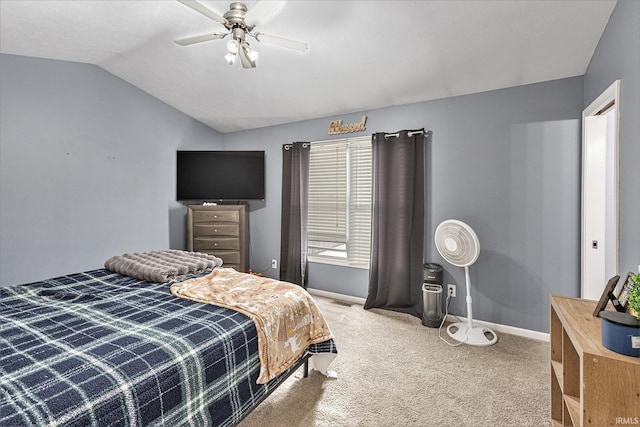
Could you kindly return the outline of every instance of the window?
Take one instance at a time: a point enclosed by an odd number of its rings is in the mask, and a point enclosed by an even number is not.
[[[310,149],[309,174],[308,237],[308,253],[309,260],[365,268],[369,266],[372,187],[372,161],[371,140],[369,136],[312,143]]]

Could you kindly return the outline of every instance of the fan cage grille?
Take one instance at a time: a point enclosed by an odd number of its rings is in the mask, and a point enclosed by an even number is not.
[[[454,220],[448,220],[441,223],[437,228],[435,234],[435,242],[437,250],[446,261],[456,266],[461,267],[469,266],[475,262],[479,256],[480,248],[479,239],[471,227],[462,221]]]

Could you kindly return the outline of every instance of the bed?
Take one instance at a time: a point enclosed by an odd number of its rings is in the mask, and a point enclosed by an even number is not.
[[[289,369],[263,384],[258,384],[261,366],[255,322],[246,314],[220,306],[193,301],[171,295],[170,288],[177,280],[155,283],[104,269],[98,269],[18,286],[0,288],[0,425],[62,425],[66,426],[105,425],[198,425],[231,426],[237,424],[271,392],[312,355],[335,355],[337,350],[333,339],[309,345]],[[183,276],[180,280],[203,277],[206,272]]]

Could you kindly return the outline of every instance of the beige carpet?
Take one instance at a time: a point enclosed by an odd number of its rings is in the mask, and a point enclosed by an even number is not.
[[[328,379],[314,370],[307,379],[302,378],[302,368],[293,375],[241,423],[239,427],[269,426],[549,426],[549,343],[500,333],[498,343],[489,347],[476,347],[465,345],[451,348],[438,338],[438,330],[422,326],[420,319],[412,316],[380,309],[364,310],[361,305],[339,303],[333,300],[315,296],[316,300],[333,331],[339,353],[331,368],[337,372],[338,379]]]

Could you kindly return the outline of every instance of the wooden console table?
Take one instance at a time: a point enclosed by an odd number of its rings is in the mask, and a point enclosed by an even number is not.
[[[640,359],[616,353],[603,346],[601,338],[601,319],[592,315],[596,305],[595,301],[551,295],[550,339],[551,361],[551,426],[587,426],[636,425],[640,423]]]

